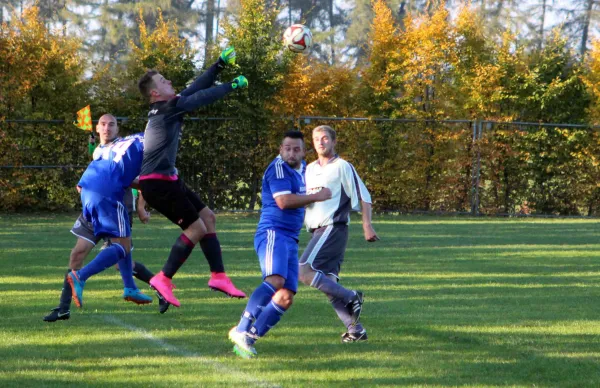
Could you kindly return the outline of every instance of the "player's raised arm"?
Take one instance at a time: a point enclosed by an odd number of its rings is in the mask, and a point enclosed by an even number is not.
[[[196,91],[196,92],[188,96],[180,95],[176,104],[177,108],[184,110],[188,112],[193,111],[199,108],[210,104],[222,98],[227,94],[239,88],[240,89],[248,86],[248,80],[243,76],[237,76],[232,82],[226,83],[206,89]]]
[[[236,55],[234,47],[228,47],[222,52],[217,61],[202,74],[194,80],[194,82],[180,93],[181,96],[189,96],[200,90],[206,89],[212,86],[221,70],[225,68],[226,65],[231,65],[235,63],[235,57]]]

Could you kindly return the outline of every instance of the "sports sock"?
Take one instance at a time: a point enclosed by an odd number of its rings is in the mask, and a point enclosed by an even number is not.
[[[259,337],[265,336],[268,331],[278,323],[283,315],[287,311],[283,307],[277,304],[272,300],[271,300],[264,309],[260,316],[256,320],[254,324],[250,329],[249,333]]]
[[[119,243],[113,243],[112,245],[104,249],[87,265],[80,270],[78,276],[81,281],[86,281],[90,277],[105,270],[105,269],[114,265],[126,256],[125,250]]]
[[[224,266],[222,258],[222,253],[220,243],[217,237],[216,233],[207,233],[200,242],[200,245],[203,252],[210,267],[210,272],[225,272]]]
[[[312,282],[311,282],[310,286],[320,290],[327,295],[331,295],[335,297],[343,300],[346,304],[353,300],[356,294],[351,290],[349,290],[329,278],[320,272],[316,272]]]
[[[169,278],[172,278],[189,257],[195,245],[186,235],[182,233],[177,239],[175,243],[172,247],[171,251],[166,263],[164,265],[162,270],[165,276]]]
[[[359,332],[363,330],[363,326],[360,322],[353,326],[352,325],[353,318],[350,313],[347,305],[342,299],[331,296],[333,295],[328,295],[329,300],[334,310],[342,322],[349,332],[355,333]]]
[[[267,282],[263,282],[260,286],[256,288],[250,297],[246,307],[237,326],[237,332],[248,332],[253,322],[257,319],[276,291],[274,287]]]
[[[70,309],[71,302],[72,298],[72,290],[70,285],[67,280],[67,276],[71,271],[71,269],[68,269],[65,275],[61,292],[59,307],[59,312],[64,313]]]
[[[119,269],[123,282],[125,288],[137,289],[137,285],[135,283],[133,279],[133,265],[131,253],[129,253],[123,259],[119,261]]]
[[[145,265],[141,263],[136,261],[137,262],[134,262],[133,272],[133,276],[142,281],[148,284],[150,280],[154,275]]]

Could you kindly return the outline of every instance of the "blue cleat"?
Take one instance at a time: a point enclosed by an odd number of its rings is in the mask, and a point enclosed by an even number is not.
[[[152,299],[151,297],[144,294],[138,289],[128,288],[124,288],[124,292],[123,297],[126,301],[130,301],[135,303],[139,305],[140,304],[148,304],[152,303]]]
[[[83,289],[85,285],[85,281],[81,281],[78,275],[79,271],[72,270],[67,276],[67,280],[71,287],[72,291],[72,296],[75,303],[77,307],[81,308],[83,304]]]

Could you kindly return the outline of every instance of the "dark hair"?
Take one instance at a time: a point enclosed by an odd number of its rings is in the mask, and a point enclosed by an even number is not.
[[[151,89],[155,88],[156,86],[152,77],[159,73],[155,70],[149,70],[139,79],[138,83],[138,87],[140,92],[145,98],[150,99],[150,93]]]
[[[304,137],[303,133],[297,130],[293,129],[285,132],[282,137],[282,143],[285,138],[300,139],[304,142]]]

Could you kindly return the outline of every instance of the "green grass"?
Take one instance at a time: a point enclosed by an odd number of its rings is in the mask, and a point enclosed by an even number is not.
[[[340,335],[344,330],[322,293],[301,285],[294,305],[276,328],[257,344],[259,358],[243,361],[234,355],[226,336],[245,306],[245,300],[229,299],[207,289],[208,265],[198,249],[176,277],[176,293],[183,306],[160,316],[156,305],[138,306],[121,300],[122,284],[117,272],[111,269],[91,279],[86,285],[84,309],[73,308],[70,320],[48,324],[41,319],[57,302],[70,251],[76,239],[68,232],[77,215],[0,216],[0,361],[0,387],[80,386],[119,387],[248,386],[363,387],[367,386],[478,387],[600,387],[600,246],[597,220],[480,219],[416,217],[376,217],[375,227],[383,240],[374,244],[365,243],[359,223],[354,220],[342,275],[343,284],[366,292],[366,304],[363,321],[369,332],[369,343],[340,344]],[[219,215],[219,234],[228,271],[238,286],[250,293],[260,282],[260,272],[252,245],[256,216]],[[136,224],[133,233],[135,245],[134,258],[158,272],[179,232],[163,218],[154,216],[149,225]],[[308,236],[303,231],[300,246],[304,248]]]

